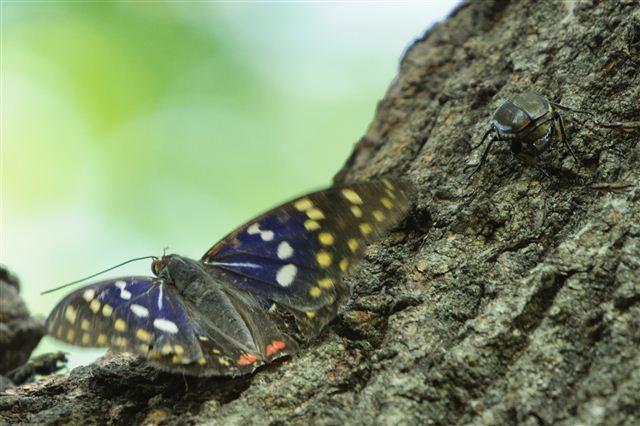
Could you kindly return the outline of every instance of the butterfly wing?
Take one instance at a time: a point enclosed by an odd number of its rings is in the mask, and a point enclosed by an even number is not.
[[[237,229],[211,248],[203,257],[202,261],[214,275],[218,275],[267,300],[273,301],[297,312],[297,317],[312,331],[317,331],[335,315],[339,303],[350,291],[342,281],[343,275],[363,256],[366,246],[377,239],[402,219],[409,207],[413,187],[407,182],[395,180],[385,180],[378,182],[359,183],[331,188],[301,197],[265,213]]]
[[[103,281],[80,289],[67,296],[56,306],[47,320],[47,329],[55,338],[81,346],[108,347],[145,356],[163,368],[195,375],[234,375],[250,372],[263,363],[297,351],[296,343],[282,333],[281,326],[290,326],[289,319],[292,314],[304,335],[316,333],[335,316],[339,304],[350,292],[342,280],[343,275],[363,256],[365,247],[397,223],[408,210],[412,187],[406,182],[387,180],[332,188],[293,200],[249,222],[229,235],[205,254],[200,263],[171,254],[156,263],[167,268],[158,270],[159,277],[128,277]],[[195,282],[186,278],[185,272],[200,271]],[[273,316],[266,312],[273,302],[277,303]],[[191,261],[202,266],[186,269]],[[173,259],[177,262],[174,271],[169,266]]]
[[[274,359],[296,349],[292,344],[289,351],[278,352],[274,345],[279,347],[280,341],[275,340],[270,343],[271,347],[261,348],[268,356],[261,356],[240,344],[217,326],[215,319],[205,317],[193,304],[180,296],[174,286],[162,279],[151,277],[125,277],[119,279],[109,280],[85,287],[65,297],[54,309],[47,319],[47,331],[56,338],[75,345],[98,347],[109,347],[115,350],[135,353],[146,357],[158,365],[171,371],[181,371],[189,374],[204,375],[235,375],[252,371],[272,354]]]

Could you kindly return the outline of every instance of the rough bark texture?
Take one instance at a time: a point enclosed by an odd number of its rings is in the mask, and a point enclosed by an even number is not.
[[[470,180],[462,169],[479,155],[469,147],[481,138],[491,114],[503,99],[530,88],[564,104],[595,111],[600,119],[640,119],[640,7],[636,1],[551,2],[502,0],[468,3],[414,44],[402,61],[398,75],[378,109],[374,121],[336,180],[347,181],[385,175],[406,175],[417,184],[420,193],[411,216],[394,234],[370,250],[364,263],[351,278],[355,294],[336,321],[297,356],[240,379],[195,379],[158,372],[123,356],[16,389],[0,398],[0,417],[8,422],[41,423],[175,424],[190,423],[233,424],[415,424],[640,425],[640,134],[601,129],[581,116],[564,113],[572,145],[584,164],[578,165],[563,146],[557,144],[540,158],[550,177],[513,159],[507,144],[496,144],[483,169]]]
[[[14,385],[12,372],[24,365],[39,342],[45,332],[43,319],[30,317],[27,307],[19,295],[20,291],[19,280],[6,269],[0,265],[0,392]]]

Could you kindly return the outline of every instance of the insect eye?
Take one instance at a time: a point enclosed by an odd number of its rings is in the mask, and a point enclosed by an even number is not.
[[[160,271],[162,267],[162,260],[157,258],[155,260],[154,258],[151,264],[151,270],[154,275],[159,276]]]

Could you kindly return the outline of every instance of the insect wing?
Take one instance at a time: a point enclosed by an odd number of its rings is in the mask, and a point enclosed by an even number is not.
[[[114,310],[126,305],[130,305],[134,303],[131,299],[137,300],[147,294],[154,286],[154,279],[150,277],[127,277],[119,279],[106,281],[87,286],[72,293],[63,299],[53,310],[47,319],[46,324],[49,334],[63,341],[80,346],[103,347],[111,346],[122,333],[115,329]],[[122,287],[128,287],[126,291],[122,292]],[[118,321],[118,327],[123,326]]]
[[[82,288],[66,297],[55,307],[47,320],[47,328],[50,334],[61,340],[74,345],[98,347],[109,347],[115,350],[135,353],[145,356],[159,365],[172,371],[182,371],[192,374],[234,375],[253,370],[259,363],[243,363],[242,359],[253,356],[225,339],[224,335],[216,335],[209,330],[205,332],[200,325],[207,319],[200,318],[197,310],[181,297],[173,286],[158,278],[148,277],[126,277],[106,281]]]
[[[399,222],[409,208],[412,186],[406,182],[394,180],[385,180],[331,188],[295,199],[260,216],[237,229],[213,247],[203,256],[202,261],[211,269],[213,274],[221,274],[237,285],[255,294],[293,309],[308,313],[309,318],[348,294],[348,289],[342,282],[342,276],[363,256],[366,246]]]

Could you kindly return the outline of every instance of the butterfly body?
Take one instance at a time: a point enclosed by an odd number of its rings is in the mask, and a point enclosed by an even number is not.
[[[298,342],[292,336],[313,337],[335,316],[339,306],[349,296],[349,288],[341,279],[361,257],[367,244],[376,239],[400,220],[408,208],[411,188],[407,183],[386,180],[328,189],[299,198],[270,211],[240,227],[214,246],[199,261],[173,254],[152,261],[153,277],[126,277],[98,282],[75,291],[61,301],[47,319],[48,332],[58,339],[81,346],[108,347],[141,355],[163,368],[192,375],[236,375],[249,373],[262,364],[298,351]],[[280,314],[294,318],[295,330],[291,330]]]

